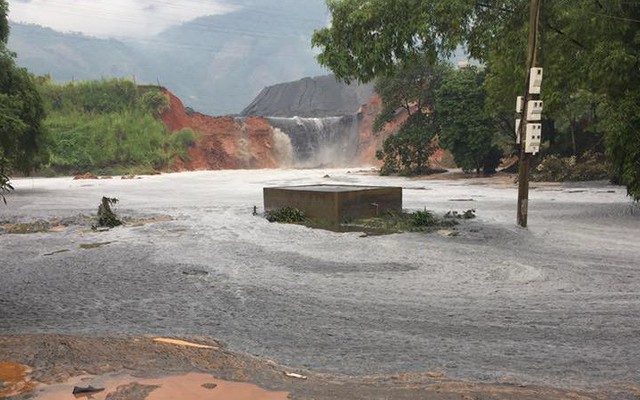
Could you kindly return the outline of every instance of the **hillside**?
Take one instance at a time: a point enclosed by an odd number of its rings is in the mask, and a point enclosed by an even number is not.
[[[56,82],[119,77],[134,79],[141,84],[158,84],[170,88],[191,108],[213,115],[226,115],[240,112],[265,86],[321,74],[325,72],[316,62],[309,44],[312,31],[327,24],[324,0],[313,0],[302,2],[269,0],[260,2],[244,0],[236,2],[239,6],[237,10],[228,14],[202,17],[168,29],[155,36],[140,39],[100,39],[77,34],[62,33],[38,26],[12,23],[9,47],[18,54],[17,62],[37,75],[50,74]]]

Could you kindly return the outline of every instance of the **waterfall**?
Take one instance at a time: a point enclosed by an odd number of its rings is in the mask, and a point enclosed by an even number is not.
[[[317,118],[305,118],[295,117],[291,118],[279,117],[266,117],[273,127],[285,133],[290,139],[294,154],[294,165],[301,167],[351,166],[357,154],[359,142],[358,121],[357,115]]]
[[[295,164],[293,147],[290,138],[283,132],[277,128],[273,128],[273,138],[275,149],[276,156],[279,162],[281,167],[291,167]]]

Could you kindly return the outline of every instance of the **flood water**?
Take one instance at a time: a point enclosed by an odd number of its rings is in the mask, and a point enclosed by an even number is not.
[[[102,196],[119,198],[119,215],[141,218],[168,216],[156,222],[98,232],[73,224],[53,232],[26,234],[0,234],[0,333],[138,334],[186,337],[191,335],[216,337],[232,349],[267,358],[283,364],[327,372],[362,375],[417,371],[441,371],[451,378],[490,382],[505,378],[518,383],[584,388],[613,384],[638,384],[640,367],[640,245],[640,211],[628,201],[624,188],[597,182],[563,185],[531,184],[529,229],[516,227],[516,187],[508,182],[493,187],[471,181],[425,181],[369,175],[343,170],[212,171],[162,175],[133,180],[74,181],[70,178],[15,180],[16,192],[7,196],[8,206],[0,206],[0,223],[75,218],[80,214],[94,215]],[[254,205],[262,209],[262,187],[306,184],[390,185],[404,187],[404,207],[413,210],[431,210],[438,214],[475,208],[477,218],[458,225],[458,236],[418,233],[363,237],[360,232],[334,232],[293,225],[272,224],[252,214]]]

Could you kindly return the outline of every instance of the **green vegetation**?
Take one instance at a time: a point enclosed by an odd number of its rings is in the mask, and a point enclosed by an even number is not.
[[[269,210],[265,212],[265,218],[270,222],[272,222],[302,224],[309,221],[309,219],[304,212],[296,208],[292,207],[284,207],[279,209]]]
[[[574,156],[568,157],[563,157],[555,155],[546,156],[535,169],[532,179],[538,181],[553,181],[555,182],[570,181],[603,180],[611,178],[610,169],[607,164],[604,155],[591,152],[587,152],[578,158]]]
[[[499,133],[496,129],[494,121],[485,110],[485,104],[486,92],[483,84],[485,72],[477,68],[472,67],[460,70],[454,70],[450,69],[442,80],[442,84],[436,89],[436,96],[435,109],[440,129],[439,133],[440,145],[453,154],[455,163],[465,171],[475,171],[478,175],[481,170],[486,174],[494,173],[503,155],[503,150],[496,144],[500,139]]]
[[[425,209],[412,212],[389,212],[385,213],[378,218],[374,218],[358,221],[348,226],[361,226],[365,232],[372,232],[378,234],[387,234],[407,232],[432,232],[439,229],[446,228],[450,228],[458,224],[456,220],[440,218],[436,216],[432,212]]]
[[[438,132],[431,109],[434,98],[434,89],[438,84],[445,67],[438,65],[434,67],[424,59],[402,63],[394,73],[377,79],[375,87],[383,102],[383,109],[376,119],[374,125],[375,131],[380,131],[386,123],[394,119],[398,108],[403,109],[409,117],[402,126],[397,134],[389,137],[383,142],[383,148],[376,153],[376,158],[384,162],[380,174],[385,175],[398,173],[402,175],[425,174],[431,172],[429,165],[429,158],[437,149],[436,137]]]
[[[4,168],[0,167],[0,198],[6,205],[6,199],[4,195],[14,189],[12,185],[10,184],[10,180],[8,176],[3,172],[3,169]]]
[[[123,223],[117,216],[113,211],[111,207],[116,205],[118,202],[118,198],[108,198],[103,196],[100,204],[98,208],[97,217],[97,227],[104,227],[111,228],[122,225]]]
[[[297,224],[316,229],[325,229],[340,232],[364,232],[368,234],[388,234],[406,232],[430,232],[444,228],[451,228],[459,223],[456,219],[468,219],[475,218],[475,210],[468,210],[460,214],[452,210],[442,218],[437,217],[434,213],[425,209],[412,212],[385,212],[380,217],[346,221],[336,225],[323,221],[310,218],[302,211],[293,207],[285,207],[265,212],[265,218],[270,222]]]
[[[16,67],[14,59],[15,55],[6,48],[9,32],[7,16],[8,10],[8,3],[4,0],[0,0],[0,127],[2,131],[0,135],[0,198],[6,203],[5,194],[14,189],[9,182],[10,174],[17,172],[28,173],[46,161],[46,153],[43,149],[46,138],[46,132],[42,124],[44,113],[42,101],[31,76],[25,69]]]
[[[494,120],[485,109],[486,92],[483,85],[485,72],[475,67],[462,70],[455,70],[448,65],[440,63],[433,68],[424,57],[402,63],[390,75],[377,78],[376,89],[383,101],[383,109],[374,124],[374,129],[379,130],[388,122],[394,119],[398,108],[404,109],[409,116],[396,135],[390,136],[384,141],[382,149],[375,154],[383,163],[381,170],[382,175],[397,173],[404,175],[424,174],[432,172],[429,168],[429,158],[439,146],[453,153],[455,163],[465,171],[475,171],[479,174],[481,170],[486,174],[493,173],[499,164],[504,152],[497,144],[505,140],[498,130]]]
[[[48,116],[44,123],[51,136],[51,157],[48,166],[53,173],[77,174],[89,171],[99,174],[132,174],[149,173],[169,166],[175,156],[187,159],[187,149],[195,143],[195,134],[187,129],[170,135],[158,117],[168,106],[168,98],[158,87],[148,86],[140,87],[129,81],[119,79],[70,83],[62,85],[53,84],[47,76],[37,79]]]
[[[436,135],[437,130],[432,116],[420,113],[416,113],[407,120],[400,129],[398,133],[387,138],[383,143],[383,149],[376,152],[376,158],[384,162],[380,172],[382,175],[386,175],[398,173],[407,176],[419,174],[426,174],[432,171],[429,167],[429,157],[434,153],[437,148]]]
[[[613,0],[609,1],[543,1],[541,13],[538,63],[545,68],[542,96],[545,106],[543,136],[545,153],[566,156],[577,156],[587,151],[605,152],[615,180],[625,185],[630,196],[635,200],[640,200],[640,138],[637,127],[640,123],[640,92],[633,89],[640,86],[638,39],[640,35],[640,8],[633,1]],[[390,75],[404,63],[423,58],[433,64],[447,58],[458,46],[465,46],[470,56],[484,64],[487,72],[482,85],[486,91],[485,108],[494,121],[496,130],[513,136],[515,97],[524,93],[529,7],[529,0],[498,1],[489,3],[443,0],[327,0],[333,24],[314,33],[312,44],[321,49],[317,60],[344,80],[370,81],[377,77]]]

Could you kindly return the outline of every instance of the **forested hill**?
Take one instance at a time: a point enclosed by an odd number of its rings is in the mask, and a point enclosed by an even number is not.
[[[211,115],[222,115],[239,112],[266,86],[326,73],[316,62],[309,42],[313,30],[325,26],[328,18],[323,0],[314,0],[301,2],[290,0],[267,0],[259,2],[243,1],[241,7],[229,14],[202,17],[169,29],[157,35],[144,39],[101,39],[75,34],[65,34],[37,26],[12,23],[9,48],[17,53],[17,63],[37,75],[50,74],[55,81],[60,82],[118,77],[132,79],[141,84],[159,84],[171,88],[188,106]]]

